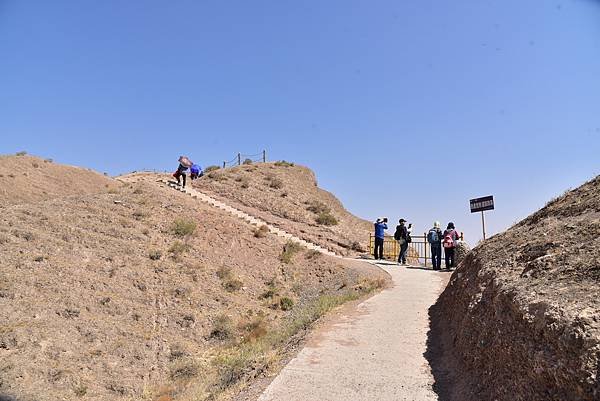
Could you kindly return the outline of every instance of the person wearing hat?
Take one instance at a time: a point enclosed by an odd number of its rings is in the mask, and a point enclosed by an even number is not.
[[[378,218],[374,224],[375,232],[375,242],[374,255],[375,259],[383,259],[383,250],[385,234],[385,230],[388,228],[387,225],[388,218]]]
[[[427,238],[431,248],[431,254],[433,269],[436,270],[441,270],[441,254],[442,242],[443,234],[441,230],[441,225],[439,221],[435,221],[433,227],[429,231]]]
[[[406,255],[408,247],[409,242],[408,237],[409,239],[409,233],[407,228],[405,224],[406,220],[401,218],[395,232],[394,237],[397,240],[400,247],[400,250],[398,258],[398,264],[406,265]]]

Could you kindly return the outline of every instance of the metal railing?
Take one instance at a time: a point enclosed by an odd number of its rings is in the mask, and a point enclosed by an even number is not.
[[[223,161],[222,168],[232,167],[237,166],[244,164],[258,162],[266,162],[266,150],[264,150],[260,153],[254,154],[243,154],[238,152],[235,158],[229,161]]]
[[[411,235],[412,242],[409,245],[407,253],[407,257],[409,260],[414,259],[420,264],[421,262],[426,268],[428,265],[428,260],[430,264],[432,259],[430,246],[427,240],[427,234],[425,233],[421,236],[415,235]],[[400,246],[393,236],[388,236],[386,235],[384,239],[383,254],[384,259],[397,260],[400,252]],[[374,247],[375,237],[373,233],[369,233],[369,241],[368,250],[370,255],[374,255]],[[460,236],[460,240],[463,241],[465,237],[461,231]]]

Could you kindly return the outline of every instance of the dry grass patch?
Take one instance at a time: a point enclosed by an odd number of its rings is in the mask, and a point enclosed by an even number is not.
[[[214,319],[211,331],[208,337],[215,339],[223,341],[232,339],[235,333],[233,323],[230,317],[224,314],[220,314]]]
[[[317,223],[322,225],[329,226],[337,225],[338,221],[332,214],[328,213],[320,213],[315,220]]]
[[[174,221],[174,222],[171,228],[173,234],[179,237],[184,237],[192,235],[196,229],[196,222],[192,220],[188,219],[178,219]]]
[[[293,167],[294,165],[294,163],[288,162],[284,160],[282,160],[274,163],[275,166],[284,167]]]
[[[188,251],[190,247],[191,246],[187,244],[180,241],[175,241],[168,250],[168,252],[172,254],[175,257],[177,257]]]
[[[269,230],[267,226],[265,225],[260,226],[260,227],[255,229],[253,233],[255,238],[262,238],[266,236],[269,232]]]
[[[211,172],[216,171],[220,169],[220,167],[215,165],[210,165],[212,166],[209,166],[204,169],[204,173],[206,174]]]
[[[284,245],[283,250],[280,256],[280,260],[284,263],[288,264],[292,262],[294,255],[304,249],[304,247],[297,243],[292,241],[289,241]]]

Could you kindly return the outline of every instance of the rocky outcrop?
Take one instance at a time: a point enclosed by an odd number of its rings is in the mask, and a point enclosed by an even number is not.
[[[453,274],[448,286],[431,312],[435,327],[440,331],[456,360],[456,368],[469,383],[469,389],[462,392],[460,400],[576,400],[600,400],[600,385],[598,380],[600,347],[600,303],[598,296],[600,285],[600,176],[592,181],[552,202],[539,211],[503,233],[492,237],[469,253]]]

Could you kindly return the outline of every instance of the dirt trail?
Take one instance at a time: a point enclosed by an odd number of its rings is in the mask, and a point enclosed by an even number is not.
[[[258,401],[297,400],[333,401],[348,400],[438,400],[433,388],[433,378],[429,364],[424,355],[427,348],[427,335],[429,328],[428,309],[436,300],[449,278],[449,274],[414,268],[403,268],[392,265],[381,265],[392,277],[394,286],[359,304],[355,309],[342,313],[315,333],[302,351],[283,370],[260,397]]]

